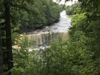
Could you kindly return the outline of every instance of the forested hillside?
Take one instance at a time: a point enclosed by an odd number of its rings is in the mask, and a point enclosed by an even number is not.
[[[53,23],[54,23],[59,20],[60,7],[55,3],[52,2],[52,0],[33,0],[29,1],[25,0],[27,1],[15,1],[12,3],[13,4],[11,5],[16,7],[11,9],[13,9],[12,14],[13,15],[17,15],[13,17],[18,20],[14,20],[17,21],[14,23],[17,23],[13,25],[16,25],[20,30],[24,31],[28,31],[33,30],[39,28],[41,28],[45,26],[50,25]]]
[[[13,31],[17,31],[24,32],[33,31],[34,29],[38,29],[43,27],[46,26],[50,25],[58,21],[59,19],[59,14],[61,10],[59,5],[58,7],[58,4],[57,4],[53,2],[51,1],[53,0],[29,0],[31,1],[25,0],[12,0],[14,1],[10,1],[10,6],[11,12],[10,10],[11,14],[11,19],[12,27]],[[3,10],[3,2],[2,0],[0,1],[1,5],[0,7],[1,7],[0,11],[1,13],[0,15],[3,16],[2,14]]]

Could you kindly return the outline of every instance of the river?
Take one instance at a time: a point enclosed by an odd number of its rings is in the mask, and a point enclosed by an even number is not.
[[[42,48],[46,47],[53,41],[55,40],[53,39],[58,39],[58,37],[62,37],[60,38],[64,39],[68,37],[68,31],[71,26],[71,20],[68,15],[67,15],[65,10],[63,10],[60,14],[59,22],[56,23],[50,26],[46,26],[46,27],[42,29],[36,30],[26,35],[30,38],[28,39],[30,39],[34,40],[34,45],[33,46],[37,49],[38,48]]]

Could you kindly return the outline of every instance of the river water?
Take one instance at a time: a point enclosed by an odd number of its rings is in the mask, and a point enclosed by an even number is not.
[[[56,39],[58,39],[58,37],[62,37],[60,38],[64,39],[68,37],[68,31],[71,26],[71,20],[68,15],[67,15],[65,10],[63,10],[60,14],[59,22],[54,24],[50,26],[46,26],[45,28],[38,30],[32,32],[26,35],[30,38],[29,39],[35,40],[34,41],[34,46],[33,44],[34,48],[38,49],[36,48],[43,48],[47,46],[53,41]]]
[[[53,25],[48,28],[50,28],[50,32],[58,32],[56,33],[61,32],[68,32],[69,29],[71,25],[71,20],[66,13],[65,9],[64,12],[63,10],[60,14],[60,19],[58,23],[56,23]]]

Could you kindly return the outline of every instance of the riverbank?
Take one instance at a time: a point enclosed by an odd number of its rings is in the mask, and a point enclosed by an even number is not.
[[[67,15],[65,10],[63,10],[60,14],[60,16],[59,21],[53,24],[48,26],[44,26],[43,28],[34,30],[30,32],[26,32],[23,34],[33,34],[47,32],[51,32],[55,33],[64,32],[68,32],[68,31],[71,26],[71,18]]]

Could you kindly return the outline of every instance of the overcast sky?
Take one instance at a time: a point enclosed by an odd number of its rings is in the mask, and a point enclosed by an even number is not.
[[[72,1],[70,0],[66,2],[66,5],[71,5],[78,1],[79,0],[74,0]],[[65,2],[65,0],[61,0],[59,4],[64,4]],[[58,0],[52,0],[55,2],[60,1]]]

